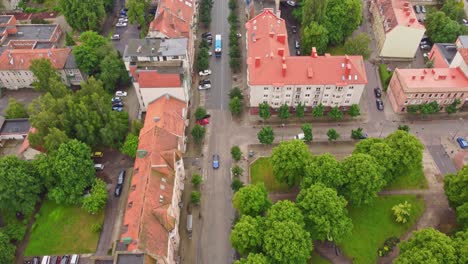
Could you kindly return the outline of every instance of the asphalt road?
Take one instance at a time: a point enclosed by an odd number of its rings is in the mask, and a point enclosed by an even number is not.
[[[428,148],[428,149],[435,162],[441,173],[443,175],[451,173],[456,173],[457,171],[451,159],[446,151],[442,145],[431,145],[426,147]]]
[[[210,78],[212,83],[212,89],[201,92],[205,92],[205,106],[211,114],[211,125],[208,129],[207,138],[207,144],[203,152],[205,157],[203,162],[204,180],[201,209],[202,213],[200,236],[198,240],[196,263],[210,264],[229,263],[233,262],[234,251],[231,247],[229,239],[231,225],[234,218],[234,210],[231,203],[232,193],[230,186],[230,167],[231,163],[230,154],[229,134],[233,125],[228,107],[229,101],[228,94],[231,88],[231,73],[229,65],[228,44],[229,25],[227,19],[229,14],[228,1],[213,1],[211,31],[213,35],[222,34],[222,54],[221,58],[212,57],[210,63],[212,74]],[[220,168],[215,170],[211,164],[213,154],[218,154],[220,158]]]

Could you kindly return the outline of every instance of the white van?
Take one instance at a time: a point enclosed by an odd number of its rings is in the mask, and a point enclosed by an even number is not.
[[[96,171],[102,171],[104,169],[104,165],[102,164],[94,164],[94,167]]]
[[[50,260],[50,256],[44,256],[42,259],[41,264],[49,264]]]
[[[304,140],[305,136],[304,137],[304,133],[301,133],[295,136],[294,137],[295,140]]]
[[[75,255],[77,254],[73,255],[72,256],[70,262],[70,264],[78,264],[79,260],[79,255]]]

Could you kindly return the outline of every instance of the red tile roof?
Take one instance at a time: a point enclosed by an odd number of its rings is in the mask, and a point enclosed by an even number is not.
[[[177,87],[181,87],[181,78],[179,74],[163,74],[153,70],[149,70],[147,71],[137,71],[137,79],[140,88],[156,88]]]
[[[175,174],[174,173],[175,161],[181,159],[178,146],[184,139],[185,121],[182,117],[186,108],[186,103],[182,101],[169,96],[162,96],[149,105],[146,116],[144,126],[140,132],[137,158],[135,162],[133,175],[123,225],[127,228],[121,235],[121,239],[131,238],[132,242],[128,246],[128,251],[142,251],[152,256],[167,257],[169,234],[175,227],[176,220],[170,211],[174,187]]]
[[[36,59],[45,58],[51,60],[52,66],[56,69],[63,69],[71,50],[70,48],[59,48],[55,49],[17,49],[5,50],[0,56],[0,70],[6,71],[11,70],[28,70],[31,64],[32,60]]]
[[[191,24],[194,11],[194,2],[191,0],[160,0],[156,14],[154,20],[150,23],[149,30],[152,31],[158,31],[170,38],[181,37],[189,37],[190,25]]]
[[[249,75],[249,85],[271,85],[280,86],[292,84],[296,85],[307,84],[333,84],[337,85],[358,84],[363,84],[367,83],[365,67],[362,56],[331,56],[327,54],[324,56],[318,56],[314,50],[311,56],[290,56],[289,53],[287,33],[284,20],[276,17],[272,9],[264,9],[264,11],[246,23],[248,46],[248,56],[247,60]]]
[[[445,59],[438,45],[433,45],[433,46],[431,50],[428,55],[429,59],[434,61],[434,65],[433,68],[445,68],[449,67],[448,61]]]
[[[421,92],[443,92],[445,88],[448,91],[468,91],[468,79],[459,67],[455,68],[444,68],[422,69],[395,69],[395,74],[397,74],[400,81],[404,84],[403,86],[406,91]]]
[[[398,26],[410,27],[415,28],[424,29],[425,27],[421,24],[418,21],[412,5],[409,1],[405,0],[375,0],[377,7],[384,18],[384,21],[386,32],[388,32]]]

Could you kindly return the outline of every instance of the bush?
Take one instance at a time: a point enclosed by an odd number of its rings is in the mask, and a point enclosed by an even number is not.
[[[384,246],[380,248],[378,248],[377,252],[379,257],[383,257],[388,255],[393,249],[400,241],[400,239],[396,237],[390,237],[384,242]]]
[[[394,72],[388,71],[387,66],[386,64],[380,64],[379,67],[379,72],[382,86],[385,92],[387,90],[389,83]]]
[[[192,183],[194,187],[198,188],[203,181],[202,176],[198,174],[193,174],[195,175],[192,175],[191,183]]]
[[[232,167],[231,171],[234,177],[239,177],[243,175],[243,170],[240,166],[236,165],[233,167]]]
[[[231,149],[231,153],[232,157],[235,161],[239,161],[240,160],[242,156],[242,152],[239,147],[240,146],[233,146]]]
[[[235,192],[236,192],[245,185],[243,183],[239,178],[234,178],[231,184],[231,189]]]
[[[13,223],[15,224],[10,224],[5,227],[3,231],[6,235],[7,234],[10,239],[14,241],[19,241],[23,240],[24,237],[26,232],[26,226],[20,223]]]
[[[91,231],[94,233],[100,233],[102,230],[102,223],[94,223],[91,228]]]
[[[403,203],[401,203],[392,207],[392,210],[395,217],[395,221],[398,223],[406,223],[410,218],[411,213],[411,209],[412,205],[406,201]]]
[[[192,204],[196,204],[196,205],[200,204],[201,198],[201,193],[197,191],[192,191],[190,196],[191,202]]]

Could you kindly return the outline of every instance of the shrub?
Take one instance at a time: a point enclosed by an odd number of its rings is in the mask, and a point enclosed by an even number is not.
[[[5,227],[3,231],[4,231],[5,235],[6,233],[10,239],[15,241],[19,241],[23,240],[24,237],[26,232],[26,226],[20,223],[13,223],[15,224],[10,224]]]
[[[411,212],[411,204],[406,201],[403,203],[401,203],[392,207],[392,210],[395,217],[395,221],[398,223],[405,223],[409,220]]]
[[[234,178],[231,184],[231,189],[235,192],[236,192],[245,185],[243,183],[239,178]]]
[[[388,255],[393,249],[400,241],[400,239],[396,237],[390,237],[384,242],[384,246],[380,248],[378,248],[377,252],[379,257],[383,257]]]
[[[191,183],[192,183],[194,187],[198,188],[203,181],[202,176],[198,174],[193,174],[195,175],[192,175]]]
[[[233,175],[236,177],[239,177],[243,175],[243,170],[240,166],[236,165],[231,169]]]
[[[393,74],[391,71],[388,71],[387,66],[386,64],[380,64],[379,67],[379,72],[382,85],[382,86],[385,92],[387,90],[389,83]]]
[[[239,147],[240,146],[233,146],[231,149],[231,153],[232,157],[235,161],[239,161],[240,160],[242,156],[242,152]]]
[[[201,193],[198,191],[192,191],[190,195],[191,203],[196,204],[196,205],[200,204],[201,198]]]
[[[94,223],[91,227],[91,231],[94,233],[100,233],[102,230],[102,223]]]

